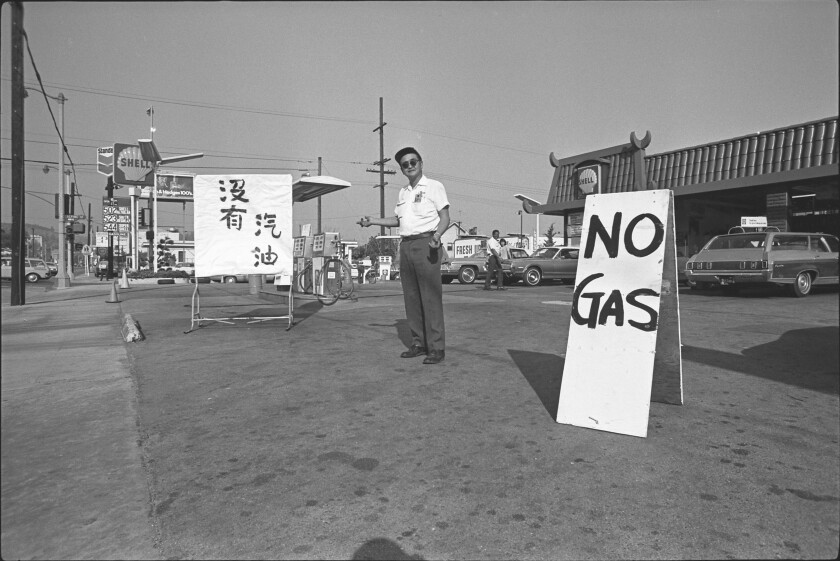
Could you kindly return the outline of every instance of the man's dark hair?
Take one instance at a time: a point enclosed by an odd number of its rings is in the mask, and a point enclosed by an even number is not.
[[[406,155],[412,153],[417,155],[418,159],[422,162],[422,157],[416,149],[412,147],[405,147],[396,152],[395,158],[395,163],[399,164],[401,159]]]

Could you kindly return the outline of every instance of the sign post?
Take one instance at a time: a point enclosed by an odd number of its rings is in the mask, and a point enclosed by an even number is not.
[[[556,421],[561,423],[641,437],[646,437],[651,399],[676,404],[682,404],[682,379],[673,200],[673,194],[669,189],[613,194],[594,194],[587,197],[581,232],[581,252],[576,277],[567,349]]]

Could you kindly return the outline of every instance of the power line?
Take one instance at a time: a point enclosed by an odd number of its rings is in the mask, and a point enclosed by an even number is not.
[[[372,122],[368,120],[317,115],[241,107],[203,102],[196,102],[167,98],[144,96],[109,90],[104,90],[65,84],[51,83],[49,86],[88,94],[155,102],[181,106],[220,110],[261,115],[269,115],[349,123],[369,126]],[[512,147],[469,138],[443,134],[407,126],[391,125],[395,128],[466,143],[540,156],[544,156],[545,152],[539,152]]]

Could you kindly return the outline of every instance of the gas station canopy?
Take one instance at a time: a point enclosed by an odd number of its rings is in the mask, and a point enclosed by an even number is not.
[[[349,182],[329,176],[307,176],[301,178],[293,184],[293,202],[303,202],[352,186]]]

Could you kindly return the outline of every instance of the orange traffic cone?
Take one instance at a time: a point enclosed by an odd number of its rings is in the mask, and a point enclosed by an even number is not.
[[[117,282],[115,279],[112,283],[110,296],[106,303],[119,303],[120,301],[117,294]]]

